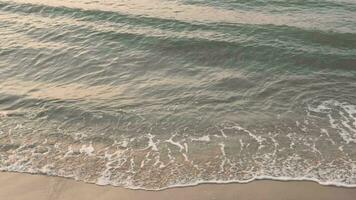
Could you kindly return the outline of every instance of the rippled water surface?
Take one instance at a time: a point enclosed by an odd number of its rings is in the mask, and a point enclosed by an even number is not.
[[[255,179],[312,180],[325,184],[356,187],[356,0],[350,0],[174,0],[12,0],[6,1],[0,0],[0,170],[34,173],[68,177],[87,182],[153,190],[207,182],[247,182]]]

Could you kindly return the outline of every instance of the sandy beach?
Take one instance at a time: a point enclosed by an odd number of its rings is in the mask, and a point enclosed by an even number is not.
[[[330,186],[323,186],[313,182],[299,181],[287,181],[289,182],[261,180],[245,184],[204,184],[191,187],[175,188],[154,192],[156,191],[133,190],[116,187],[94,185],[63,178],[16,173],[0,172],[0,199],[3,200],[94,200],[132,200],[151,199],[160,200],[167,199],[176,200],[180,199],[203,200],[209,199],[230,200],[299,200],[303,199],[308,200],[353,200],[356,196],[356,188],[345,188]]]

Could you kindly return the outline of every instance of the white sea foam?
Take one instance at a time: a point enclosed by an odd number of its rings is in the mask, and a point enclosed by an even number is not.
[[[156,144],[153,140],[154,137],[156,137],[151,134],[147,134],[147,138],[149,139],[147,148],[150,148],[154,151],[158,151],[158,150],[157,146],[158,140]]]
[[[349,188],[356,188],[356,184],[347,184],[342,182],[332,181],[321,181],[316,178],[304,177],[289,177],[283,176],[279,177],[269,176],[258,176],[245,180],[233,180],[235,179],[229,180],[197,180],[190,183],[184,183],[180,184],[178,183],[156,189],[147,188],[139,186],[134,185],[132,182],[128,181],[123,184],[119,184],[112,180],[108,177],[101,177],[94,182],[92,181],[83,181],[83,182],[95,184],[103,186],[109,185],[119,187],[135,190],[156,191],[160,191],[173,188],[177,188],[190,187],[199,185],[204,184],[229,184],[233,183],[242,184],[246,184],[258,180],[284,181],[308,181],[315,182],[321,185],[330,186],[342,187]],[[5,170],[0,167],[0,171],[18,172],[22,173],[37,174],[37,172],[33,172],[18,170],[20,171],[14,170]],[[76,177],[70,176],[58,176],[61,177],[72,178],[78,180]],[[45,174],[51,176],[57,176],[54,174]]]
[[[352,105],[346,102],[341,102],[334,100],[329,100],[323,102],[315,107],[309,105],[308,108],[311,111],[322,114],[325,114],[329,120],[330,127],[336,130],[336,131],[346,143],[356,143],[356,105]],[[327,133],[324,130],[323,133]]]
[[[249,129],[244,128],[238,124],[235,123],[231,126],[227,126],[223,128],[228,129],[234,129],[245,132],[246,133],[252,138],[258,142],[259,144],[263,144],[262,143],[264,140],[265,139],[260,136],[255,134],[248,130]]]
[[[198,138],[191,138],[192,141],[209,142],[210,142],[210,136],[208,135],[203,136]]]
[[[89,156],[93,156],[95,155],[94,152],[95,150],[93,146],[92,147],[92,143],[88,144],[90,145],[82,145],[82,146],[79,151],[81,152],[79,153],[83,153]]]
[[[182,145],[178,142],[173,141],[174,136],[173,135],[170,139],[166,140],[166,142],[176,146],[178,147],[180,151],[184,151],[182,150],[186,149],[185,146]]]
[[[256,180],[262,179],[287,181],[292,180],[314,181],[324,185],[332,185],[346,187],[356,187],[356,184],[346,183],[341,180],[340,181],[334,180],[321,180],[317,178],[313,178],[312,175],[299,176],[295,177],[285,176],[279,176],[257,175],[263,172],[254,172],[256,176],[249,179],[245,179],[241,180],[232,178],[228,180],[219,179],[201,180],[199,176],[196,177],[190,181],[181,184],[177,183],[158,188],[148,188],[144,186],[134,184],[128,179],[124,179],[123,182],[116,178],[112,179],[112,171],[113,167],[118,168],[128,161],[131,167],[126,173],[131,173],[135,172],[135,163],[133,158],[127,160],[124,156],[127,150],[118,150],[110,153],[106,151],[103,156],[106,160],[105,168],[103,170],[100,176],[95,181],[83,180],[80,176],[76,176],[73,174],[67,174],[65,171],[61,170],[61,172],[55,170],[54,166],[50,164],[46,165],[39,169],[34,168],[22,161],[27,160],[18,155],[11,155],[10,160],[17,161],[6,167],[1,167],[0,170],[7,171],[13,171],[29,173],[39,173],[54,176],[64,176],[100,185],[107,185],[120,186],[132,189],[159,190],[176,187],[184,187],[196,185],[204,183],[247,183]],[[221,173],[225,171],[225,165],[230,163],[225,150],[226,144],[222,143],[219,143],[221,155],[221,159],[219,167],[219,172]],[[87,156],[96,156],[94,153],[95,151],[91,143],[88,145],[81,145],[80,152]],[[154,159],[155,159],[154,166],[158,166],[161,169],[166,167],[163,162],[160,161],[159,154],[155,154]],[[148,163],[151,155],[156,152],[148,151],[141,167]],[[169,148],[168,151],[169,161],[172,163],[176,162],[176,158],[172,154]],[[184,160],[193,164],[193,160],[190,160],[187,155],[183,152]],[[68,152],[72,152],[72,148],[68,147]],[[356,168],[355,165],[352,164],[354,172]],[[196,166],[198,170],[203,170],[198,166]],[[296,157],[296,160],[301,159]],[[326,171],[325,173],[331,173]]]
[[[174,187],[182,187],[205,183],[244,183],[259,179],[288,180],[311,180],[323,184],[350,187],[355,186],[356,174],[356,168],[350,151],[351,145],[338,138],[341,134],[333,129],[341,128],[352,131],[354,118],[351,107],[344,110],[334,102],[329,109],[323,107],[315,110],[323,110],[317,117],[324,116],[323,123],[331,127],[321,127],[311,118],[307,120],[290,121],[292,128],[283,126],[279,129],[259,130],[252,127],[246,128],[232,123],[217,126],[223,130],[226,137],[219,133],[219,129],[214,129],[218,132],[193,137],[188,134],[159,135],[149,134],[143,134],[136,137],[123,137],[115,138],[115,142],[101,143],[96,140],[82,140],[78,140],[74,137],[68,137],[66,141],[54,136],[32,141],[30,137],[24,139],[24,144],[19,147],[5,146],[11,150],[1,152],[0,163],[2,163],[0,170],[42,174],[71,177],[77,180],[104,185],[120,186],[135,189],[159,190]],[[9,136],[16,136],[16,131],[26,130],[26,122],[21,128],[16,121],[11,127],[15,134],[2,135],[15,143],[19,141]],[[307,134],[297,134],[301,127],[307,127]],[[167,183],[165,179],[155,179],[157,173],[167,177]],[[343,113],[336,112],[332,105],[336,105]],[[328,113],[332,116],[333,122],[329,123]],[[149,178],[147,182],[141,179],[142,176]],[[344,120],[351,129],[340,121]],[[87,160],[95,160],[95,165]],[[336,154],[327,154],[330,150]],[[329,140],[334,142],[331,146]],[[217,134],[221,137],[213,137]],[[66,161],[71,165],[65,165]],[[72,169],[78,167],[78,171]],[[311,112],[311,117],[315,114]],[[79,133],[75,135],[83,135]]]

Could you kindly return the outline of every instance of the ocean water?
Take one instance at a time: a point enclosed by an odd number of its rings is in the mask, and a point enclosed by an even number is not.
[[[350,0],[97,0],[0,0],[0,170],[60,176],[96,184],[153,190],[211,182],[246,182],[257,179],[298,180],[312,180],[320,183],[350,187],[356,187],[356,0]]]

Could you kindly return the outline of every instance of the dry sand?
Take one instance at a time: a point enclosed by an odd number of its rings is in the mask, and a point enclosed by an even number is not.
[[[174,188],[156,192],[152,191],[134,190],[108,186],[99,186],[92,184],[88,184],[68,179],[63,178],[24,174],[16,173],[0,172],[0,200],[142,200],[154,200],[208,200],[212,199],[223,200],[302,200],[356,200],[356,188],[345,188],[329,186],[322,186],[314,182],[296,181],[285,182],[264,180],[256,181],[246,184],[203,184],[198,186],[179,188]]]

